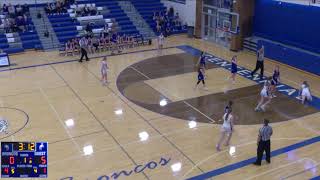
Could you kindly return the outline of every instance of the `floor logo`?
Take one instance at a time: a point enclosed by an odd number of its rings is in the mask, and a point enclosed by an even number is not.
[[[143,165],[138,165],[133,168],[134,169],[128,170],[123,170],[115,172],[114,172],[110,175],[103,175],[99,176],[96,180],[106,180],[117,179],[121,177],[127,177],[132,175],[135,174],[143,173],[144,171],[149,169],[150,170],[156,169],[158,167],[162,167],[168,165],[168,164],[171,160],[171,158],[168,159],[166,158],[161,157],[159,161],[158,162],[152,161],[149,162]],[[75,178],[73,177],[64,177],[59,180],[75,180]]]
[[[8,134],[8,128],[9,126],[8,121],[2,118],[0,118],[0,133],[3,133]]]

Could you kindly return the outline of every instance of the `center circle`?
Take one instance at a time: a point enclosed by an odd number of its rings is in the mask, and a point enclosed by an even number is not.
[[[6,107],[0,107],[0,115],[1,119],[7,122],[8,126],[5,131],[0,133],[0,140],[7,138],[19,132],[25,128],[29,121],[29,117],[27,113],[22,110],[16,108]]]
[[[272,123],[286,121],[299,118],[311,114],[318,112],[315,108],[309,107],[306,108],[297,101],[281,93],[277,93],[277,98],[272,100],[272,106],[265,112],[255,112],[254,109],[256,107],[260,92],[262,88],[260,84],[252,84],[239,88],[235,88],[227,92],[217,92],[196,97],[191,97],[186,99],[172,98],[173,94],[183,93],[183,89],[179,89],[179,83],[185,84],[184,74],[194,73],[194,81],[186,83],[190,84],[190,89],[193,88],[197,80],[196,71],[198,57],[185,53],[180,54],[166,55],[143,60],[129,66],[120,73],[117,79],[117,88],[126,98],[137,105],[154,112],[171,117],[177,118],[182,120],[221,124],[223,123],[222,118],[225,106],[231,99],[233,102],[233,113],[236,125],[252,125],[261,124],[263,119],[268,118]],[[213,63],[207,63],[207,69],[213,73],[225,71],[221,66]],[[221,85],[221,81],[227,77],[216,77],[210,76],[209,80],[212,84],[216,83]],[[173,93],[158,82],[167,83],[167,86],[176,86]],[[211,88],[220,88],[213,85]],[[171,99],[165,96],[168,95],[171,97]],[[295,108],[295,112],[290,110]]]

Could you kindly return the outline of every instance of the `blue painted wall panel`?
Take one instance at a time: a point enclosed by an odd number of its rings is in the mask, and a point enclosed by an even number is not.
[[[269,58],[280,62],[291,66],[314,74],[320,75],[320,57],[309,53],[290,48],[282,46],[282,45],[260,40],[258,43],[258,47],[265,46],[265,56]]]
[[[254,22],[254,34],[258,36],[301,48],[315,52],[320,53],[320,7],[308,6],[296,4],[286,3],[281,3],[271,0],[257,0],[256,2]]]

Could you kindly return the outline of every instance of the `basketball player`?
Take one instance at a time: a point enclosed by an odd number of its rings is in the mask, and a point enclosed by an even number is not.
[[[198,61],[197,66],[203,68],[204,74],[206,70],[206,61],[205,52],[201,52],[201,54]],[[207,78],[207,76],[205,73],[205,78]]]
[[[279,66],[276,66],[274,70],[271,82],[270,91],[271,96],[272,98],[277,96],[275,94],[276,90],[276,87],[278,84],[280,80],[280,73]]]
[[[108,84],[107,79],[107,69],[108,71],[107,60],[106,62],[107,58],[106,56],[102,59],[101,66],[101,77],[102,75],[101,81],[103,85],[106,85],[107,82]]]
[[[206,67],[206,60],[205,62],[206,59],[204,51],[203,53],[202,51],[197,64],[200,68],[201,67],[205,69]]]
[[[226,107],[225,108],[224,112],[227,113],[229,110],[230,108],[232,110],[233,101],[229,101]]]
[[[263,78],[264,70],[264,46],[262,46],[257,52],[257,60],[255,69],[252,71],[251,76],[253,76],[256,72],[256,71],[260,69],[260,80],[264,79]]]
[[[216,150],[218,151],[222,150],[220,148],[221,144],[227,134],[228,137],[225,143],[225,146],[229,146],[229,145],[232,135],[234,129],[233,126],[233,115],[231,114],[232,110],[231,107],[230,109],[229,107],[223,116],[223,121],[224,121],[221,129],[221,133],[220,138],[216,146]]]
[[[263,88],[260,93],[261,98],[260,101],[255,109],[255,111],[265,111],[265,106],[271,102],[270,89],[270,83],[271,77],[269,77],[268,80],[265,81]]]
[[[160,33],[160,34],[157,39],[158,45],[158,52],[160,56],[162,53],[162,51],[164,43],[164,37],[163,33]]]
[[[304,81],[301,86],[301,90],[300,88],[298,99],[300,99],[303,105],[304,104],[305,104],[306,101],[312,101],[312,96],[310,91],[310,87],[307,81]]]
[[[236,55],[232,57],[231,64],[232,62],[231,67],[231,74],[232,84],[236,83],[235,82],[235,78],[237,73],[237,56]]]
[[[204,90],[207,90],[205,83],[204,79],[205,81],[205,73],[202,67],[199,67],[198,70],[198,81],[195,87],[195,89],[196,89],[199,83],[202,82]]]

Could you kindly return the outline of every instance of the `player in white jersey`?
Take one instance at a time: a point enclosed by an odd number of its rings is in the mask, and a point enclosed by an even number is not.
[[[300,99],[303,105],[304,104],[305,104],[306,101],[312,101],[312,97],[310,89],[310,87],[307,81],[304,81],[301,86],[301,90],[300,88],[298,99]]]
[[[107,79],[107,69],[108,71],[107,60],[106,62],[107,58],[106,55],[101,62],[101,77],[102,75],[101,81],[103,85],[106,85],[107,82],[108,84]]]
[[[260,93],[260,101],[255,109],[255,111],[265,111],[265,106],[271,102],[271,97],[272,99],[270,92],[270,87],[271,81],[270,83],[271,78],[267,78],[269,79],[264,82],[264,85]]]
[[[158,46],[158,54],[161,55],[162,54],[162,50],[164,45],[164,41],[165,39],[163,33],[162,33],[158,36],[157,40]]]
[[[225,143],[225,146],[228,146],[230,142],[232,135],[232,134],[234,130],[233,119],[234,119],[232,113],[231,115],[232,109],[233,108],[229,108],[224,110],[226,111],[225,114],[223,116],[223,121],[224,121],[221,128],[221,133],[220,138],[216,146],[217,151],[218,151],[222,150],[220,148],[221,144],[227,134],[228,137]]]

